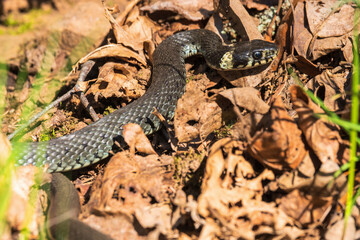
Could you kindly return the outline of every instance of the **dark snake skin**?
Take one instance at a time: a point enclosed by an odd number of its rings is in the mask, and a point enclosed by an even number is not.
[[[266,64],[272,61],[277,53],[277,47],[272,43],[259,40],[239,43],[233,46],[225,46],[216,34],[207,30],[191,30],[175,34],[162,42],[155,51],[153,55],[153,64],[152,83],[148,90],[141,98],[87,126],[80,130],[64,136],[44,142],[20,143],[21,147],[15,148],[18,153],[16,157],[17,165],[27,165],[31,164],[41,166],[47,164],[49,172],[69,171],[87,166],[107,157],[112,149],[115,140],[122,142],[122,126],[128,123],[138,123],[147,135],[159,130],[161,123],[152,113],[155,108],[168,120],[174,117],[177,100],[184,94],[186,82],[185,58],[197,54],[203,55],[209,66],[213,68],[222,70],[239,69],[244,69]]]

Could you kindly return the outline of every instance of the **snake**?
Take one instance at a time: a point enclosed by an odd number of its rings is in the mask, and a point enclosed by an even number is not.
[[[16,166],[32,165],[47,166],[47,172],[64,172],[79,169],[95,163],[109,156],[110,152],[113,148],[115,141],[123,143],[123,126],[129,123],[135,123],[140,125],[146,135],[151,134],[160,129],[162,124],[159,118],[153,114],[154,108],[167,120],[171,120],[174,116],[178,99],[184,94],[186,85],[186,78],[185,59],[194,55],[202,55],[209,66],[214,69],[222,71],[239,70],[244,70],[266,65],[273,61],[278,52],[277,44],[261,40],[244,41],[233,44],[224,44],[221,38],[215,33],[209,30],[201,29],[195,29],[176,33],[161,42],[152,55],[153,63],[151,83],[144,95],[127,105],[109,114],[79,130],[64,136],[41,142],[22,142],[15,145],[16,153]]]
[[[68,239],[77,239],[100,240],[111,240],[111,238],[105,234],[98,231],[78,219],[81,209],[79,195],[72,182],[61,173],[53,173],[51,177],[50,188],[50,205],[48,211],[48,220],[47,225],[51,239],[59,240]]]

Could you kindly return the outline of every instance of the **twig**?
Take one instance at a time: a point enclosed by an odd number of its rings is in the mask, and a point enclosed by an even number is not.
[[[92,117],[93,121],[97,121],[99,118],[93,108],[89,103],[84,93],[85,89],[85,86],[84,81],[88,74],[92,68],[94,66],[95,62],[91,60],[89,60],[83,64],[81,70],[77,83],[74,88],[76,89],[76,92],[80,92],[80,100],[90,115]]]
[[[159,119],[165,127],[167,134],[168,132],[169,137],[169,141],[171,145],[172,148],[175,149],[177,148],[177,141],[174,135],[172,134],[171,129],[163,115],[155,108],[154,107],[154,111],[151,113],[154,115],[159,118]]]

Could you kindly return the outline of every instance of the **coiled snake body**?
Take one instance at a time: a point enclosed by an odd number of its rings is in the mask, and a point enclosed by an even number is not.
[[[208,65],[213,68],[221,70],[244,69],[266,64],[272,61],[277,53],[277,47],[272,43],[259,40],[254,40],[250,42],[241,42],[231,46],[223,45],[221,39],[213,32],[206,30],[191,30],[175,34],[162,42],[155,51],[153,55],[153,63],[152,84],[143,96],[126,106],[71,134],[44,142],[22,143],[22,147],[17,156],[17,165],[41,165],[48,164],[48,171],[52,172],[73,170],[87,166],[107,157],[113,146],[115,140],[122,140],[122,126],[128,123],[136,123],[140,125],[146,134],[150,134],[162,127],[160,120],[152,113],[155,107],[167,120],[173,118],[177,102],[185,90],[186,81],[185,58],[198,54],[203,55]]]

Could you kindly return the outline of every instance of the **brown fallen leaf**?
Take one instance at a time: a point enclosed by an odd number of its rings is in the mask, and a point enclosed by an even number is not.
[[[138,53],[142,56],[144,56],[144,45],[148,44],[152,46],[150,48],[154,49],[153,37],[153,33],[160,29],[151,19],[145,16],[141,16],[139,8],[135,5],[138,0],[136,0],[127,5],[127,9],[128,13],[122,12],[122,14],[115,20],[108,11],[106,15],[112,26],[117,43],[130,48]],[[151,55],[153,52],[147,52]]]
[[[144,133],[142,129],[138,124],[130,123],[123,126],[123,134],[125,142],[129,145],[131,154],[135,154],[135,147],[139,152],[143,153],[148,154],[153,154],[157,155],[150,142],[146,135]]]
[[[260,162],[267,167],[281,171],[285,169],[295,169],[303,160],[308,154],[302,141],[301,132],[293,118],[289,116],[280,97],[277,97],[271,105],[270,111],[271,121],[269,126],[266,126],[264,131],[259,131],[254,135],[252,140],[248,147],[250,154]]]
[[[185,93],[178,101],[174,119],[174,123],[175,135],[180,142],[185,142],[190,141],[198,137],[204,139],[215,130],[221,127],[222,123],[226,119],[223,119],[224,112],[215,101],[210,100],[204,92],[208,84],[209,80],[203,74],[202,78],[196,81],[191,81],[187,84]]]
[[[119,44],[109,44],[98,48],[86,56],[79,60],[78,64],[82,64],[89,60],[107,57],[111,57],[123,59],[134,59],[140,63],[144,66],[146,66],[146,59],[135,52]]]
[[[241,0],[241,3],[249,9],[256,9],[258,11],[262,11],[269,8],[269,5],[273,5],[277,4],[278,2],[275,3],[275,1],[272,2],[267,0],[256,1],[250,0]]]
[[[333,221],[331,218],[331,222],[328,227],[324,237],[325,240],[340,239],[349,240],[356,239],[357,234],[356,218],[355,220],[353,216],[350,216],[346,225],[345,224],[345,219],[340,219],[342,220],[337,219],[337,221]],[[344,236],[343,234],[345,225],[347,227]]]
[[[338,6],[335,0],[324,1],[324,5],[317,2],[300,2],[296,5],[294,13],[294,46],[298,53],[300,55],[311,60],[315,60],[333,51],[342,49],[349,43],[347,40],[353,25],[353,16],[354,8],[346,4],[336,11],[332,10]]]
[[[338,2],[335,0],[327,0],[321,3],[314,1],[306,1],[306,16],[308,23],[309,28],[312,34],[317,34],[318,37],[323,38],[339,36],[343,36],[352,31],[353,27],[354,8],[349,4],[345,4],[335,11],[333,10],[338,6]]]
[[[321,73],[318,66],[317,66],[309,60],[300,55],[296,56],[289,56],[286,60],[287,63],[294,63],[299,70],[300,71],[310,76],[310,77],[314,77]]]
[[[295,220],[301,224],[306,226],[307,225],[318,222],[321,222],[321,220],[324,216],[324,214],[327,214],[327,210],[332,207],[332,197],[324,197],[322,198],[316,195],[312,196],[302,192],[295,190],[281,198],[280,203],[280,209]]]
[[[116,154],[112,157],[107,165],[103,176],[98,178],[93,185],[92,188],[89,202],[86,206],[86,211],[83,213],[85,218],[95,209],[98,211],[112,212],[113,213],[133,214],[136,208],[140,206],[148,206],[152,200],[156,200],[160,202],[164,196],[166,183],[168,179],[167,171],[162,168],[172,163],[173,159],[167,156],[158,157],[157,155],[149,155],[145,157],[131,154],[127,151],[123,151]]]
[[[201,190],[201,194],[198,199],[198,210],[200,215],[206,219],[200,235],[200,239],[212,239],[218,237],[226,239],[232,237],[244,239],[254,239],[262,234],[277,234],[277,232],[284,232],[285,226],[292,226],[292,221],[282,212],[271,204],[261,201],[264,187],[263,186],[263,181],[274,180],[274,175],[272,171],[266,170],[256,177],[252,178],[253,171],[249,169],[249,165],[243,159],[242,153],[243,149],[243,144],[238,141],[234,141],[229,138],[225,138],[218,141],[212,146],[211,151],[206,163],[206,168]]]
[[[346,174],[343,174],[338,177],[334,179],[335,172],[337,172],[340,168],[335,162],[331,161],[327,161],[322,163],[319,169],[315,175],[312,184],[307,188],[306,192],[312,194],[319,196],[333,196],[337,197],[346,195],[347,185],[347,178]]]
[[[140,225],[145,229],[156,229],[150,233],[147,237],[149,239],[159,239],[161,235],[169,236],[171,233],[171,219],[172,211],[169,205],[161,204],[163,205],[155,205],[155,204],[143,209],[139,208],[135,210],[135,216]]]
[[[293,29],[294,27],[294,34],[293,39],[294,37],[294,44],[293,42],[294,47],[299,55],[305,58],[307,58],[307,51],[310,44],[312,38],[312,34],[310,32],[306,27],[305,22],[306,19],[304,15],[305,13],[305,3],[303,2],[298,2],[294,10],[293,16],[294,18]]]
[[[318,92],[321,91],[321,97],[325,105],[329,110],[334,111],[342,111],[345,107],[346,93],[344,88],[346,83],[349,81],[350,72],[342,72],[333,74],[330,70],[325,70],[319,75],[309,81],[306,85],[307,89],[308,88],[318,96]]]
[[[232,88],[221,92],[218,94],[228,99],[235,106],[249,110],[249,111],[258,113],[263,114],[267,113],[269,109],[269,106],[260,98],[260,94],[259,91],[254,88],[250,87],[246,87],[242,88]]]
[[[149,217],[150,208],[156,207],[151,205],[156,202],[157,207],[167,209],[168,205],[163,203],[167,198],[167,192],[170,185],[174,184],[171,180],[172,172],[167,172],[168,165],[173,164],[173,159],[168,156],[159,157],[155,155],[149,155],[145,157],[131,154],[128,151],[120,152],[113,156],[107,165],[103,175],[98,177],[92,187],[89,201],[84,207],[81,217],[84,222],[97,229],[102,225],[102,231],[115,239],[123,239],[124,231],[130,234],[125,237],[134,236],[139,239],[142,235],[165,233],[167,232],[170,220],[166,217],[159,219],[154,223],[154,227],[143,232],[138,232],[139,223],[144,225],[144,230],[148,224],[147,219],[139,219],[143,217]],[[107,220],[112,218],[112,222]]]
[[[315,117],[314,114],[321,114],[325,112],[322,109],[314,103],[309,98],[300,87],[296,85],[292,85],[289,90],[294,108],[298,114],[299,118],[298,124],[303,133],[308,144],[322,163],[326,162],[328,159],[337,163],[346,162],[348,158],[346,150],[346,145],[339,135],[340,128],[336,125],[323,119]]]
[[[141,8],[142,11],[148,11],[152,13],[159,11],[169,11],[174,12],[180,16],[189,20],[194,21],[199,21],[208,18],[213,10],[213,1],[209,0],[164,0],[160,1],[153,1],[148,5]]]
[[[144,232],[140,232],[135,229],[133,225],[133,219],[125,214],[109,215],[105,217],[101,215],[92,214],[87,218],[82,221],[90,226],[95,229],[109,236],[113,239],[120,240],[126,240],[130,239],[139,240],[144,240],[147,238],[139,234],[145,235],[148,233]]]
[[[100,69],[99,75],[95,83],[94,82],[86,92],[86,96],[93,96],[94,100],[98,102],[99,97],[109,98],[113,97],[122,98],[128,100],[132,99],[136,99],[143,95],[145,91],[146,84],[135,79],[135,73],[138,73],[136,68],[123,64],[112,62],[106,62]]]
[[[225,90],[219,93],[217,99],[222,99],[224,98],[228,100],[232,103],[235,114],[236,112],[237,122],[231,127],[231,134],[235,139],[250,141],[251,137],[258,128],[258,124],[261,120],[263,118],[264,114],[268,112],[269,106],[260,98],[259,93],[256,89],[249,87],[243,88],[236,88]],[[249,111],[248,113],[240,112],[243,108]]]

